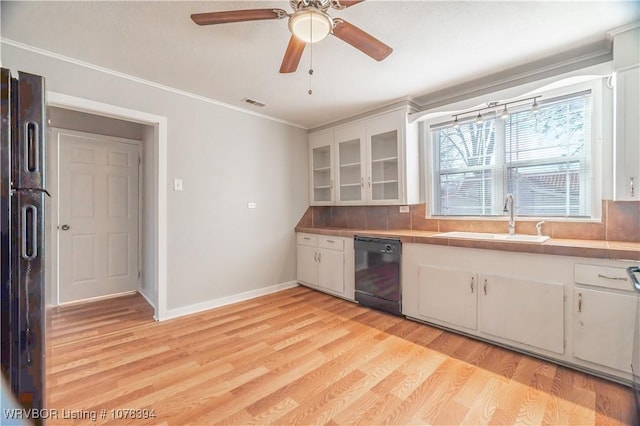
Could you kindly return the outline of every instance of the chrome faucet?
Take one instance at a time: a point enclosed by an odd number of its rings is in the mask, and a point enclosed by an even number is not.
[[[504,213],[509,213],[508,231],[509,235],[514,235],[515,233],[514,205],[514,198],[511,193],[507,193],[503,210]]]

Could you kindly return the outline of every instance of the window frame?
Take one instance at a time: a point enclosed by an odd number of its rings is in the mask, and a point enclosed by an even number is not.
[[[591,104],[588,113],[591,119],[589,145],[590,155],[587,155],[581,167],[588,167],[591,171],[591,189],[588,194],[579,194],[590,207],[591,211],[590,216],[539,216],[519,215],[529,220],[578,221],[600,221],[602,216],[602,167],[604,104],[603,87],[606,78],[594,75],[594,78],[584,82],[550,90],[538,91],[513,98],[514,101],[536,95],[542,95],[541,100],[566,97],[585,91],[591,91]],[[432,119],[424,121],[421,130],[425,144],[425,160],[426,172],[424,176],[426,208],[426,217],[440,219],[501,220],[505,218],[502,209],[502,194],[492,193],[494,209],[493,214],[477,215],[457,215],[433,214],[441,207],[439,193],[433,185],[439,182],[440,165],[437,142],[433,140],[431,128],[453,123],[452,115],[466,111],[474,111],[473,107],[462,110],[453,109]],[[496,145],[495,150],[496,160],[493,166],[476,166],[493,171],[498,182],[493,187],[503,187],[506,194],[509,170],[512,166],[507,163],[506,154],[506,143]],[[501,120],[498,116],[502,109],[496,108],[495,112],[488,110],[482,114],[487,119]],[[496,130],[496,140],[504,140],[505,127],[497,125]],[[530,107],[530,103],[526,103],[527,106],[508,107],[512,112],[522,108]],[[475,118],[474,113],[465,114],[464,120]],[[480,104],[475,108],[482,108],[487,104]],[[486,95],[484,99],[490,99],[492,95]],[[458,171],[469,170],[472,168],[463,168]],[[517,165],[524,165],[522,161]]]

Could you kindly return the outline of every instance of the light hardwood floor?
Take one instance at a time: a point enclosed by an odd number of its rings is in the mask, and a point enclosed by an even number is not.
[[[559,425],[632,424],[632,395],[629,388],[527,356],[415,322],[373,311],[301,286],[264,297],[161,323],[153,322],[151,307],[138,295],[61,308],[53,312],[48,337],[51,355],[48,364],[47,384],[49,407],[74,412],[78,410],[97,411],[98,421],[84,420],[75,423],[199,425],[226,424],[381,424],[538,424]],[[113,408],[155,410],[156,418],[124,421],[111,418]],[[72,424],[72,420],[57,420],[48,424]],[[106,419],[101,419],[102,409],[107,410]]]

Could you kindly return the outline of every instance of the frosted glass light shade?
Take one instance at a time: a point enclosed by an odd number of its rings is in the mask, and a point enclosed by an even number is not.
[[[298,11],[289,18],[288,26],[292,34],[301,40],[307,43],[314,43],[322,40],[330,33],[333,26],[333,23],[330,17],[321,11],[311,8]]]

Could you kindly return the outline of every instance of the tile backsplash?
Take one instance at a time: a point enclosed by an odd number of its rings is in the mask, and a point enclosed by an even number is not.
[[[308,208],[298,224],[303,227],[329,227],[390,230],[395,229],[443,232],[452,231],[493,232],[507,232],[506,220],[469,220],[433,218],[425,218],[425,204],[410,205],[410,213],[400,213],[398,206],[313,206]],[[603,200],[601,222],[574,222],[562,220],[555,221],[549,220],[543,226],[543,234],[556,238],[640,242],[640,201],[615,201]],[[516,218],[516,232],[526,234],[536,234],[535,221]]]

